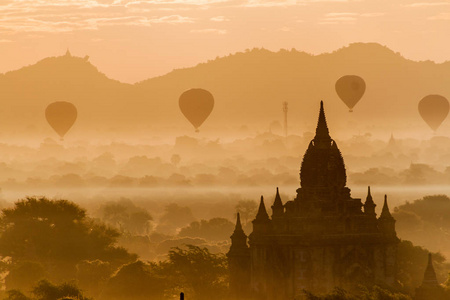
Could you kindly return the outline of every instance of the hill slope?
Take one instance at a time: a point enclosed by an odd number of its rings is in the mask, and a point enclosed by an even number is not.
[[[282,119],[281,102],[289,101],[289,119],[291,132],[311,131],[316,120],[319,100],[324,99],[330,125],[338,135],[350,131],[357,135],[360,131],[383,132],[388,136],[392,132],[419,130],[428,133],[428,129],[417,113],[417,102],[427,94],[441,94],[450,99],[450,63],[417,62],[409,60],[381,45],[357,43],[330,53],[314,56],[303,52],[282,50],[277,53],[262,49],[255,49],[206,62],[191,68],[175,70],[163,76],[143,81],[134,85],[125,84],[109,79],[86,60],[68,55],[45,59],[34,65],[0,75],[0,86],[3,102],[1,112],[0,125],[13,131],[19,128],[35,128],[35,132],[49,131],[42,114],[49,102],[64,100],[71,101],[79,108],[78,132],[129,132],[136,135],[146,135],[150,129],[167,128],[180,128],[184,132],[190,132],[190,126],[179,111],[178,98],[183,91],[195,87],[205,88],[214,95],[216,103],[214,110],[202,129],[207,132],[229,131],[246,125],[259,130],[267,130],[269,122]],[[334,82],[345,74],[357,74],[365,79],[367,87],[364,97],[356,106],[353,114],[349,113],[334,91]],[[444,122],[440,132],[450,129],[448,122]]]
[[[176,70],[164,76],[144,81],[137,85],[144,93],[155,96],[155,100],[160,98],[175,99],[183,91],[191,87],[202,87],[211,91],[216,99],[216,107],[211,117],[219,122],[253,123],[281,119],[281,101],[288,101],[290,108],[290,122],[304,130],[311,130],[311,122],[315,123],[319,99],[324,99],[329,121],[334,128],[342,127],[342,131],[359,123],[362,129],[383,126],[406,130],[413,123],[424,130],[428,129],[417,113],[417,104],[424,95],[434,93],[441,94],[450,99],[450,62],[439,64],[431,62],[416,62],[408,60],[387,48],[377,44],[365,44],[357,43],[331,53],[314,56],[298,51],[280,51],[276,53],[258,49],[221,58],[188,69]],[[335,93],[334,86],[337,79],[345,74],[357,74],[365,79],[367,87],[365,95],[357,105],[353,114],[347,113],[347,109]],[[167,104],[169,111],[176,111],[177,102],[173,100],[171,108]]]

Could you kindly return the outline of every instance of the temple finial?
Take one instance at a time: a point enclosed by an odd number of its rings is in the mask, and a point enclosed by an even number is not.
[[[276,195],[274,201],[274,202],[271,208],[272,208],[272,218],[276,217],[275,218],[283,216],[284,212],[284,207],[280,196],[278,186],[277,188]]]
[[[320,105],[320,109],[318,123],[316,130],[316,134],[314,139],[315,141],[326,140],[331,140],[328,129],[324,110],[323,101],[321,101]]]
[[[371,195],[370,185],[369,187],[368,185],[368,192],[365,203],[364,204],[364,212],[368,215],[373,216],[371,217],[376,217],[375,208],[376,206]]]
[[[388,204],[387,201],[387,195],[385,195],[384,200],[384,202],[382,210],[380,217],[381,218],[393,218],[389,210]]]
[[[261,197],[260,203],[259,207],[258,212],[256,216],[255,220],[262,220],[269,219],[268,212],[267,214],[266,208],[264,203],[264,199],[262,195]]]
[[[368,186],[368,191],[366,199],[366,203],[373,203],[373,198],[372,198],[370,186]]]
[[[248,248],[247,243],[247,236],[244,232],[241,223],[240,218],[240,214],[238,211],[237,216],[237,218],[234,232],[231,236],[231,241],[232,241],[231,245],[230,250],[227,255],[232,255],[237,252],[238,254],[243,248],[244,250]]]
[[[237,215],[237,219],[235,228],[235,232],[237,230],[242,230],[241,220],[240,219],[240,214],[238,211]]]
[[[279,192],[279,188],[277,187],[275,200],[274,203],[275,204],[279,204],[276,202],[280,202],[278,203],[282,204],[281,202],[281,198]]]

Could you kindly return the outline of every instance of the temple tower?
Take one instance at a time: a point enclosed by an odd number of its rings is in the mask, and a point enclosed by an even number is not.
[[[376,214],[375,210],[376,204],[375,204],[371,195],[370,186],[368,188],[368,192],[365,203],[364,204],[364,213],[368,216],[374,218],[376,218]]]
[[[425,270],[424,278],[421,286],[416,289],[415,300],[442,300],[449,299],[449,297],[445,295],[445,291],[443,287],[439,285],[433,265],[432,260],[432,256],[429,252],[428,258],[428,262],[427,266]]]
[[[384,198],[384,203],[381,214],[378,220],[379,226],[382,233],[388,236],[394,236],[396,235],[395,226],[395,220],[392,216],[389,209],[387,199],[387,195],[385,195]]]
[[[240,219],[240,215],[238,212],[235,229],[231,237],[231,246],[229,252],[227,253],[230,275],[230,292],[234,299],[246,299],[250,291],[250,254],[247,242],[247,236],[243,230]]]
[[[273,204],[271,208],[272,208],[272,219],[281,218],[283,217],[284,213],[284,207],[280,196],[278,187],[277,187],[275,199]]]
[[[310,142],[304,155],[300,170],[300,186],[294,199],[286,201],[283,205],[278,188],[272,207],[272,214],[269,218],[262,196],[257,214],[253,222],[253,232],[249,235],[250,287],[252,295],[260,299],[280,300],[293,299],[302,295],[304,289],[317,293],[329,292],[338,287],[350,289],[360,285],[372,286],[376,284],[383,285],[394,285],[396,272],[396,253],[398,241],[395,230],[395,221],[389,211],[386,197],[381,215],[378,219],[375,210],[376,205],[369,186],[365,204],[358,198],[351,197],[350,189],[346,186],[347,180],[344,160],[336,142],[331,138],[327,124],[323,102],[321,102],[315,136]]]

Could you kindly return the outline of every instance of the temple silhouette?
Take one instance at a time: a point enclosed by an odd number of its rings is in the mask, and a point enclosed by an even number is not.
[[[433,266],[431,253],[429,253],[428,258],[428,263],[424,274],[424,278],[421,285],[416,289],[415,294],[414,300],[448,300],[450,297],[446,296],[444,288],[438,283],[435,271]]]
[[[256,296],[260,299],[293,299],[305,290],[317,293],[329,292],[336,287],[351,289],[360,284],[370,286],[377,284],[383,286],[394,286],[396,277],[396,253],[399,240],[396,235],[394,218],[390,214],[386,195],[380,217],[376,215],[374,202],[369,189],[364,205],[360,199],[351,197],[350,190],[346,185],[346,171],[344,161],[336,142],[330,137],[322,101],[315,136],[308,146],[301,165],[300,176],[301,187],[297,191],[296,198],[283,204],[278,189],[273,203],[271,218],[267,212],[263,197],[253,224],[253,232],[247,237],[242,228],[239,214],[234,232],[231,237],[232,242],[228,255],[230,274],[230,289],[235,299]]]

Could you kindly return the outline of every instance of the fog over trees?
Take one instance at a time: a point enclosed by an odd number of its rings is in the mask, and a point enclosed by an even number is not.
[[[152,210],[139,205],[128,199],[104,202],[95,210],[89,211],[69,200],[52,200],[42,197],[30,197],[15,202],[13,206],[3,209],[1,219],[0,254],[3,258],[1,268],[5,274],[3,299],[16,300],[23,299],[44,300],[77,297],[81,299],[176,299],[181,290],[192,299],[228,299],[228,269],[225,254],[229,247],[229,237],[234,228],[234,211],[248,210],[252,220],[256,201],[244,200],[236,202],[228,218],[197,219],[188,202],[184,206],[174,203],[168,204],[159,216]],[[398,234],[403,239],[398,248],[398,279],[400,284],[396,290],[386,290],[383,286],[353,291],[337,290],[328,295],[315,295],[304,291],[304,299],[409,299],[417,286],[421,283],[429,249],[437,249],[450,240],[443,228],[448,227],[446,222],[450,200],[447,196],[437,195],[414,200],[395,208],[394,216],[397,220]],[[450,265],[445,256],[434,252],[433,258],[438,281],[447,284]],[[171,220],[175,222],[169,230],[158,223],[165,224]]]

